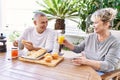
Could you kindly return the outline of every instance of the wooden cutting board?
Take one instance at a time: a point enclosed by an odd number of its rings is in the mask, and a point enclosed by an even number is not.
[[[41,64],[48,66],[50,66],[54,67],[55,66],[63,60],[64,60],[64,57],[60,56],[59,57],[58,59],[54,59],[50,62],[46,62],[44,58],[43,58],[39,60],[34,60],[21,57],[18,58],[19,60],[29,62]]]

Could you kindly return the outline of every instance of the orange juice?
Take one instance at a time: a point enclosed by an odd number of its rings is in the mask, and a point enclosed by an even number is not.
[[[12,48],[11,53],[11,57],[13,58],[17,58],[18,56],[18,52],[17,48]]]
[[[62,44],[64,40],[64,36],[59,36],[58,39],[58,43],[61,44]]]

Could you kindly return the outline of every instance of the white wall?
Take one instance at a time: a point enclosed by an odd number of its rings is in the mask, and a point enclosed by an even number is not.
[[[1,0],[0,1],[0,34],[2,30],[2,16],[1,13],[2,15],[1,8],[2,10],[1,6],[2,8],[1,4]]]
[[[0,33],[4,33],[3,27],[5,26],[4,23],[5,25],[6,17],[6,0],[0,0]]]
[[[35,11],[43,8],[39,6],[35,1],[36,0],[1,0],[2,2],[2,8],[3,6],[2,14],[3,12],[2,17],[2,25],[4,33],[7,34],[12,33],[14,31],[20,31],[20,32],[24,31],[24,29],[30,26],[34,25],[32,19],[33,15],[33,11]],[[66,19],[65,21],[66,27],[65,29],[66,35],[76,35],[80,36],[84,34],[85,33],[81,30],[77,28],[77,24],[76,23]],[[50,28],[54,29],[55,21],[56,20],[51,20],[53,21],[49,21],[48,26],[48,28]],[[6,27],[4,26],[8,26],[8,28]],[[42,0],[38,0],[41,1],[42,3]]]

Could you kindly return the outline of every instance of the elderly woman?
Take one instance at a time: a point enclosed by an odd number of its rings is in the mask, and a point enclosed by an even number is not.
[[[71,50],[77,53],[82,53],[83,55],[78,58],[76,58],[73,60],[71,61],[75,64],[80,65],[86,65],[90,66],[96,70],[99,71],[103,72],[107,72],[111,71],[115,69],[115,67],[120,59],[120,44],[118,40],[117,42],[117,39],[113,36],[109,30],[111,26],[111,22],[115,17],[117,13],[117,11],[112,8],[105,8],[98,10],[92,14],[91,19],[93,22],[94,29],[94,33],[90,34],[87,38],[78,45],[77,46],[70,43],[66,40],[64,40],[63,45],[70,49]]]

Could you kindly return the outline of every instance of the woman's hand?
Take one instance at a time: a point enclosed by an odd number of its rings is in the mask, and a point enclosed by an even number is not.
[[[70,43],[65,39],[64,39],[62,44],[66,46]]]
[[[75,58],[72,60],[73,64],[78,65],[86,64],[87,60],[85,56],[85,55],[82,54],[82,56],[80,56],[77,58]]]
[[[63,44],[63,45],[71,50],[74,50],[74,45],[69,42],[65,39],[64,40],[62,44]]]
[[[83,55],[77,58],[74,58],[72,61],[74,65],[85,65],[90,66],[94,69],[96,70],[100,70],[100,65],[101,61],[91,60],[86,58],[85,55],[81,54]]]

